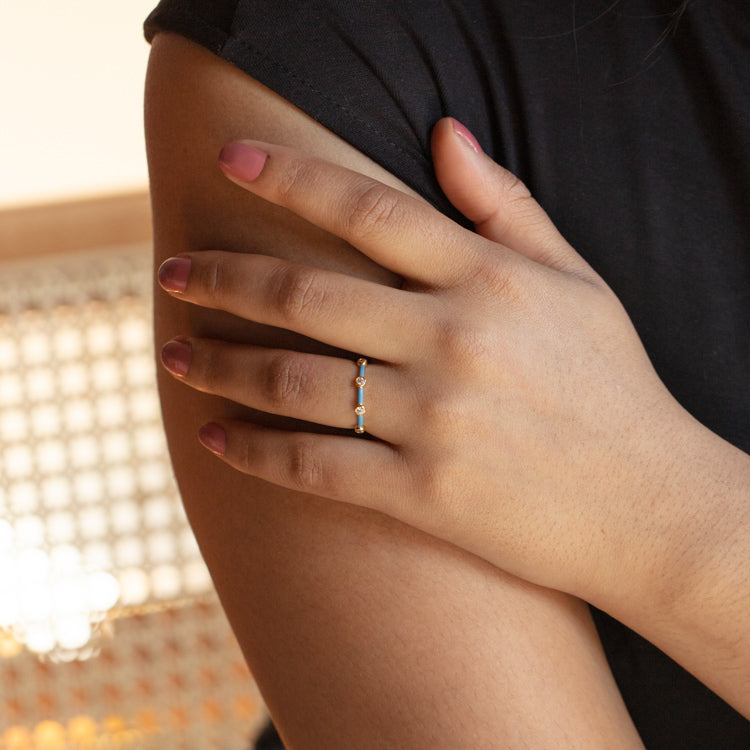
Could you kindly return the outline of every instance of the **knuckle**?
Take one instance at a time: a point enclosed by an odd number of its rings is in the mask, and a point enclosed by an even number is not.
[[[306,491],[319,491],[324,488],[324,480],[325,476],[324,465],[315,449],[315,444],[310,436],[299,436],[289,445],[288,466],[289,475],[292,485]]]
[[[386,186],[374,181],[366,181],[356,193],[349,208],[347,224],[350,231],[356,234],[363,233],[367,234],[378,230],[393,218],[399,205],[399,199],[396,193]]]
[[[254,469],[258,464],[258,456],[257,447],[252,440],[248,439],[247,436],[234,436],[233,443],[236,465],[239,470],[245,473],[252,474]]]
[[[278,311],[284,320],[291,321],[317,313],[321,308],[325,294],[323,276],[318,270],[311,267],[295,266],[284,266],[278,275],[275,286],[275,303]]]
[[[505,236],[517,227],[526,225],[531,221],[536,221],[540,213],[540,209],[531,192],[523,181],[510,171],[500,168],[497,180],[492,186],[492,190],[496,193],[498,199],[495,208],[490,217],[494,225],[494,232],[500,236]]]
[[[304,159],[297,157],[291,157],[280,171],[276,188],[280,198],[284,199],[293,195],[302,183],[309,179],[311,172],[310,166]]]
[[[212,299],[221,299],[230,290],[231,274],[227,273],[226,264],[218,257],[215,256],[206,263],[203,275],[204,279],[204,285],[207,295]]]
[[[270,405],[276,407],[304,400],[307,389],[304,385],[307,379],[299,359],[296,355],[285,352],[272,358],[268,365],[264,384],[265,398]]]
[[[457,364],[462,369],[466,369],[474,362],[483,360],[487,356],[488,346],[483,330],[455,318],[438,318],[434,323],[434,331],[435,349],[440,352],[444,361]]]
[[[524,201],[532,198],[531,192],[523,181],[510,171],[504,170],[501,180],[501,187],[508,196],[509,200],[514,201]]]
[[[434,394],[428,399],[420,403],[418,409],[419,421],[422,429],[430,436],[435,446],[450,445],[471,426],[467,403],[464,399],[460,398],[456,391],[452,390]]]
[[[202,343],[198,346],[194,345],[194,354],[192,367],[195,369],[194,378],[199,381],[202,388],[208,391],[214,391],[218,389],[227,376],[227,372],[226,368],[222,362],[217,350],[213,346]]]
[[[493,302],[502,299],[505,304],[511,304],[523,296],[525,280],[521,266],[512,258],[507,257],[498,258],[496,254],[489,252],[475,265],[467,287],[478,293],[483,300],[489,299]]]
[[[523,290],[519,285],[515,274],[507,268],[501,268],[495,267],[485,277],[485,287],[495,300],[502,299],[509,309],[515,308],[524,295]]]
[[[505,222],[507,230],[512,226],[522,229],[542,229],[548,222],[548,218],[524,182],[508,171],[502,183],[502,187],[506,196],[506,200],[509,210],[505,218]]]

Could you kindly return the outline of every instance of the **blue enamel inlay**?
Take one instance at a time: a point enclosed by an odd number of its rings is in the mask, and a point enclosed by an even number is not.
[[[357,390],[357,406],[364,406],[364,387],[358,385]],[[357,415],[357,421],[356,425],[358,430],[361,432],[364,428],[364,415]],[[359,365],[359,377],[365,377],[365,373],[366,361]]]

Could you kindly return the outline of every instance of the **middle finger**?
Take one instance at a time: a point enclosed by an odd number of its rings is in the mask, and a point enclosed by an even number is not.
[[[423,322],[430,319],[427,309],[433,302],[432,295],[396,289],[343,274],[261,255],[249,255],[216,251],[206,251],[167,260],[159,270],[159,281],[164,289],[179,298],[202,306],[226,311],[242,318],[292,331],[348,351],[362,351],[377,359],[392,362],[403,362],[414,355],[415,342],[423,341],[428,329]],[[404,321],[408,321],[408,340],[405,336]]]

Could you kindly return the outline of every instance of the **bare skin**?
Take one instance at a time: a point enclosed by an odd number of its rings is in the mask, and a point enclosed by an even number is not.
[[[219,462],[195,439],[199,426],[213,419],[245,417],[247,410],[189,388],[163,371],[159,376],[164,416],[176,474],[187,511],[233,628],[288,747],[293,748],[627,748],[642,747],[616,689],[585,604],[572,597],[520,581],[476,557],[371,510],[331,502],[255,479]],[[295,146],[404,189],[400,182],[264,87],[185,40],[162,33],[154,41],[147,88],[146,121],[154,207],[156,263],[179,253],[213,250],[264,254],[313,263],[384,283],[395,283],[395,278],[341,240],[230,184],[216,167],[219,150],[229,140],[252,137]],[[223,338],[237,342],[329,353],[338,351],[303,338],[179,302],[160,291],[155,296],[156,339],[159,345],[176,335]],[[267,424],[279,424],[278,418],[264,417]]]
[[[183,300],[297,331],[333,345],[351,343],[373,359],[367,400],[375,403],[368,430],[381,441],[271,429],[241,420],[203,426],[200,433],[204,445],[239,470],[286,487],[382,511],[478,555],[526,579],[578,595],[616,615],[662,647],[741,710],[748,711],[750,595],[745,585],[749,561],[748,493],[750,489],[750,458],[697,423],[660,383],[625,312],[606,285],[557,232],[520,182],[486,157],[477,156],[444,119],[434,131],[439,176],[446,163],[471,192],[482,185],[468,209],[487,218],[479,223],[483,237],[461,228],[421,201],[364,176],[296,150],[258,142],[235,142],[222,151],[221,166],[232,181],[338,235],[405,276],[397,291],[342,274],[264,256],[214,252],[168,260],[158,272],[164,288]],[[338,427],[351,423],[351,405],[339,397],[350,379],[351,364],[341,357],[232,345],[217,340],[193,339],[171,342],[162,353],[165,365],[186,384],[262,410]],[[474,164],[463,171],[454,166],[469,154]],[[455,196],[455,185],[442,181],[447,197]],[[439,143],[454,157],[442,162]],[[281,386],[269,392],[269,378]]]

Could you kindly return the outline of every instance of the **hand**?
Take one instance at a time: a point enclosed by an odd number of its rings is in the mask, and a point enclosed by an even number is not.
[[[649,578],[660,565],[659,550],[668,513],[658,505],[670,462],[670,446],[687,418],[656,376],[628,317],[609,287],[565,241],[520,181],[471,147],[445,119],[436,127],[433,143],[437,175],[448,197],[476,226],[477,234],[465,230],[423,202],[363,176],[287,148],[257,143],[233,144],[223,151],[223,169],[238,185],[340,237],[404,279],[399,289],[264,256],[205,251],[165,262],[159,274],[163,287],[183,300],[298,333],[367,357],[364,425],[375,441],[357,436],[290,432],[232,420],[202,428],[202,443],[239,470],[289,488],[373,508],[458,545],[521,577],[593,600],[628,566],[629,580]],[[189,386],[268,412],[339,428],[353,428],[356,368],[352,360],[194,339],[169,342],[162,353],[166,366]]]

